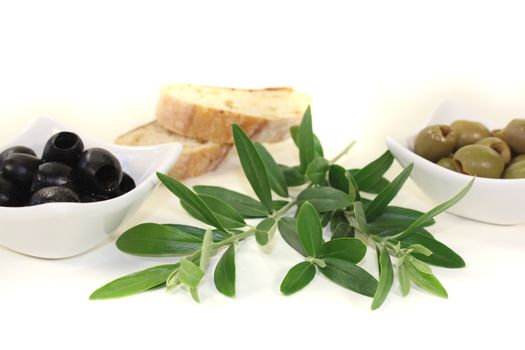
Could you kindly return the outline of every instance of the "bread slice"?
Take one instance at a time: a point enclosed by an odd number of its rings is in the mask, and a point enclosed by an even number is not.
[[[217,168],[231,148],[232,145],[201,141],[186,137],[180,136],[165,129],[154,121],[138,127],[118,137],[114,142],[121,145],[138,146],[142,146],[174,142],[179,142],[183,144],[183,150],[177,162],[170,172],[169,175],[181,180],[186,178],[198,176]]]
[[[289,138],[289,128],[300,123],[301,119],[311,100],[308,95],[297,92],[290,88],[269,88],[260,90],[211,87],[182,84],[175,85],[167,85],[162,88],[156,111],[157,122],[163,127],[180,135],[205,140],[221,143],[233,143],[231,127],[232,123],[238,123],[253,140],[261,142],[278,142]]]

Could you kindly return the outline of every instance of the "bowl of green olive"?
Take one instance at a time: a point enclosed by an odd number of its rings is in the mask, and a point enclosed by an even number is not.
[[[442,202],[450,198],[466,186],[473,176],[477,177],[474,184],[465,198],[448,211],[452,213],[470,219],[493,224],[512,225],[525,222],[525,208],[521,206],[525,192],[525,118],[514,118],[501,122],[497,122],[469,115],[459,114],[455,110],[445,109],[437,110],[427,125],[403,140],[398,140],[388,136],[386,140],[387,145],[394,156],[403,167],[413,163],[414,167],[410,178],[435,202]]]

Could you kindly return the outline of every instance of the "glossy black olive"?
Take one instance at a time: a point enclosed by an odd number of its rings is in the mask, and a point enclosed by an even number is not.
[[[7,179],[0,177],[0,206],[6,206],[10,207],[19,206],[23,206],[27,200],[27,194]]]
[[[136,185],[133,179],[129,174],[125,173],[123,173],[122,181],[121,182],[119,186],[119,189],[120,195],[124,194],[136,188]]]
[[[108,151],[101,148],[92,148],[83,152],[79,158],[78,167],[78,172],[81,183],[87,191],[96,194],[108,195],[115,192],[118,188],[122,180],[123,174],[120,163],[116,157]]]
[[[78,189],[78,182],[74,170],[69,166],[65,164],[56,162],[48,162],[40,165],[32,183],[31,192],[34,192],[44,187],[59,186],[67,187],[75,191]]]
[[[50,138],[45,145],[42,158],[45,162],[61,162],[75,167],[79,158],[84,149],[84,144],[78,135],[70,132],[59,132]]]
[[[8,148],[1,152],[0,155],[0,175],[2,172],[2,165],[5,158],[9,155],[15,153],[29,154],[30,155],[36,156],[36,153],[30,148],[23,146],[15,146]]]
[[[42,160],[33,155],[18,153],[14,153],[7,156],[4,160],[2,168],[3,177],[11,181],[23,190],[29,191],[34,177],[35,176],[39,166],[42,164]]]
[[[80,202],[78,195],[70,189],[66,187],[58,186],[49,187],[43,188],[35,192],[31,197],[29,201],[30,206],[42,204],[46,203],[63,202]]]

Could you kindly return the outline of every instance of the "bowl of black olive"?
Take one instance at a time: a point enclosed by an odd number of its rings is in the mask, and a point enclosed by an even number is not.
[[[426,125],[416,130],[408,137],[399,139],[392,137],[387,138],[386,143],[393,155],[403,167],[414,164],[411,177],[421,190],[437,203],[445,201],[460,191],[475,175],[476,179],[468,194],[448,211],[454,214],[477,221],[503,225],[513,225],[525,222],[525,210],[521,204],[525,189],[525,118],[520,117],[500,118],[494,120],[477,116],[469,113],[460,105],[448,102],[442,105],[435,111]]]
[[[127,147],[101,142],[74,131],[49,118],[38,118],[24,131],[7,144],[0,148],[0,221],[4,229],[0,230],[0,245],[23,254],[45,258],[60,258],[78,255],[91,249],[105,240],[130,216],[134,213],[159,182],[155,172],[168,172],[179,158],[182,147],[179,143],[173,143],[144,147]]]

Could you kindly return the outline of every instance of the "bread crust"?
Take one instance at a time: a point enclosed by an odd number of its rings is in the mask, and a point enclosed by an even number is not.
[[[204,106],[187,102],[168,93],[163,88],[156,109],[156,117],[159,124],[166,129],[178,134],[202,140],[207,140],[219,143],[233,143],[233,137],[231,127],[232,123],[237,123],[247,134],[254,141],[271,143],[283,141],[289,137],[289,128],[300,123],[302,115],[298,115],[294,117],[276,118],[267,118],[248,115],[237,112]],[[293,92],[291,88],[268,88],[269,91],[283,90]]]
[[[201,143],[191,142],[186,143],[175,138],[175,134],[173,142],[179,142],[183,144],[183,149],[174,167],[170,170],[169,175],[181,180],[192,177],[195,177],[216,169],[227,155],[232,146],[228,144],[221,144],[210,142]],[[149,140],[145,140],[144,135],[148,133],[153,134],[152,128],[156,126],[154,121],[135,128],[116,138],[115,142],[116,144],[132,146],[142,146],[154,144]]]

